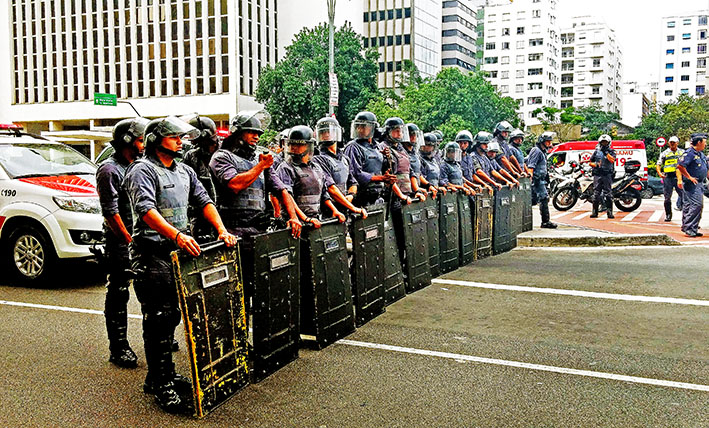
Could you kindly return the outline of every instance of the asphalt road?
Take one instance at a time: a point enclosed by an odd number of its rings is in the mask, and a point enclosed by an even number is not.
[[[4,348],[0,378],[0,425],[11,427],[156,427],[160,426],[215,427],[709,427],[709,265],[705,264],[709,249],[682,247],[665,249],[517,250],[464,267],[440,279],[466,281],[464,285],[436,283],[390,306],[385,313],[342,341],[321,351],[301,350],[300,358],[261,383],[251,385],[203,420],[163,414],[140,389],[146,371],[138,318],[129,320],[129,337],[140,358],[138,369],[122,371],[107,362],[107,347],[102,314],[103,290],[100,270],[90,265],[67,267],[55,288],[29,289],[0,282],[0,337]],[[576,296],[489,288],[490,284],[566,290],[578,290],[608,294]],[[98,313],[69,312],[41,307],[13,306],[9,302],[87,309]],[[637,301],[637,296],[689,299],[675,303]],[[184,347],[175,356],[179,371],[188,375]],[[134,297],[129,312],[139,314]]]

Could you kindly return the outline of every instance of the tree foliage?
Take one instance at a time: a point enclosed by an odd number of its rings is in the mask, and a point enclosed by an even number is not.
[[[464,73],[456,68],[445,68],[434,77],[424,79],[416,78],[408,78],[400,92],[389,91],[384,93],[384,97],[373,100],[368,104],[368,109],[376,114],[381,123],[388,117],[399,116],[405,121],[415,123],[427,133],[435,129],[442,130],[446,139],[453,139],[457,132],[463,129],[468,129],[474,134],[481,130],[491,131],[497,122],[506,120],[515,125],[520,122],[516,114],[517,103],[509,97],[502,97],[481,73]]]
[[[257,101],[263,103],[272,117],[272,127],[277,130],[304,124],[313,126],[317,120],[328,114],[329,102],[329,39],[328,25],[323,23],[316,27],[303,30],[295,36],[294,42],[286,48],[286,56],[273,67],[267,66],[260,74],[255,95]],[[335,32],[334,38],[335,48],[335,72],[338,78],[339,88],[339,105],[334,111],[343,128],[349,129],[350,120],[373,99],[379,96],[377,85],[377,63],[378,53],[373,50],[363,50],[361,43],[361,37],[347,24]]]

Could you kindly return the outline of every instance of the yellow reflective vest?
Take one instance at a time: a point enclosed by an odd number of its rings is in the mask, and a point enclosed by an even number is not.
[[[677,168],[678,161],[683,152],[682,150],[678,148],[677,151],[673,152],[670,149],[666,150],[662,167],[663,173],[674,173]]]

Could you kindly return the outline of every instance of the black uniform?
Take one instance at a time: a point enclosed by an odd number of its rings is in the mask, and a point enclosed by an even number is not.
[[[200,181],[206,190],[211,200],[216,201],[216,191],[209,166],[212,154],[205,150],[201,147],[197,147],[187,152],[182,160],[184,164],[191,167],[196,173]],[[195,211],[193,207],[188,208],[188,214],[190,221],[191,234],[196,238],[202,238],[207,241],[212,239],[213,229],[200,213]]]
[[[612,185],[615,169],[614,163],[607,159],[608,154],[615,158],[617,153],[609,146],[604,147],[600,143],[592,155],[590,162],[596,163],[597,166],[593,168],[592,172],[594,179],[594,207],[596,211],[601,202],[604,201],[609,215],[612,215]]]
[[[365,207],[373,204],[382,202],[383,193],[385,185],[381,182],[375,182],[371,180],[372,176],[383,174],[383,156],[376,144],[362,139],[357,139],[349,142],[345,148],[343,153],[350,159],[350,166],[353,176],[359,185],[357,196],[354,201],[355,205]]]

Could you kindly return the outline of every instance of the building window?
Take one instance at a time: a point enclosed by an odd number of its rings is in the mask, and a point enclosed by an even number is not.
[[[527,100],[527,104],[529,105],[533,105],[542,104],[542,97],[528,97]]]
[[[681,81],[689,81],[690,79],[689,80],[689,75],[682,75],[681,77]]]
[[[697,53],[700,54],[706,54],[707,52],[707,45],[705,44],[699,44],[697,47]]]
[[[524,91],[524,85],[522,84],[516,84],[515,92],[518,93],[520,93]]]
[[[486,43],[485,48],[487,50],[494,50],[496,47],[495,43]]]
[[[671,96],[673,95],[673,91],[671,90],[666,90],[664,93],[665,96]]]
[[[543,73],[543,69],[541,68],[531,68],[529,69],[528,70],[528,75],[542,75]]]
[[[593,67],[596,68],[601,67],[601,59],[598,58],[594,58],[593,61]]]
[[[528,56],[528,60],[531,61],[537,61],[542,60],[542,54],[540,53],[535,53],[533,54],[529,54]]]
[[[516,78],[524,78],[524,70],[517,70],[516,73]]]
[[[668,69],[674,69],[674,63],[666,63],[665,68]]]
[[[485,64],[497,64],[498,62],[498,57],[486,57],[485,60]]]
[[[496,71],[490,71],[489,74],[490,78],[497,78],[498,76],[498,72]]]
[[[688,94],[689,92],[689,90],[685,88],[686,89],[680,89],[680,93],[683,94]]]
[[[674,28],[675,26],[675,21],[668,21],[667,24],[667,28]]]
[[[532,13],[532,17],[535,18],[540,18],[541,16],[541,10],[533,10]]]
[[[508,28],[503,28],[502,31],[501,35],[504,36],[509,36],[510,34],[510,29]]]
[[[681,63],[681,67],[684,68],[688,67],[690,66],[690,62],[688,61],[684,61]]]
[[[706,58],[701,58],[697,60],[697,68],[706,68]]]
[[[509,50],[510,48],[510,43],[508,42],[502,42],[502,44],[500,45],[502,45],[501,49],[504,50]]]
[[[501,85],[500,88],[500,93],[504,94],[509,92],[509,86],[507,85]]]
[[[541,38],[537,38],[533,39],[530,39],[529,42],[530,47],[541,46],[543,45],[543,39]],[[523,40],[522,43],[524,43]]]
[[[705,86],[703,85],[699,86],[696,86],[696,95],[699,96],[703,96],[705,93]]]
[[[691,37],[691,33],[683,33],[682,35],[682,39],[685,40],[689,40]]]
[[[686,18],[684,19],[683,20],[683,25],[691,25],[691,18]]]
[[[528,85],[528,89],[531,90],[539,90],[543,89],[543,84],[540,82],[535,82],[533,83],[529,83]]]
[[[706,26],[707,24],[707,16],[699,16],[698,19],[698,25],[701,26]]]
[[[523,27],[517,27],[517,35],[523,35],[525,32],[525,28]]]
[[[666,51],[666,55],[674,55],[675,51],[674,49],[667,49]]]
[[[525,60],[524,55],[517,55],[516,58],[516,62],[517,64],[521,64],[524,63]]]
[[[502,80],[503,79],[508,79],[509,77],[509,71],[502,71],[500,76]]]
[[[668,83],[670,83],[674,81],[674,77],[672,76],[666,76],[665,78],[665,82]]]
[[[673,35],[668,35],[667,38],[668,43],[669,41],[673,41],[675,40],[675,36]]]
[[[682,48],[682,52],[683,54],[687,53],[691,53],[691,48],[687,47],[683,47],[685,48]]]
[[[706,40],[707,38],[707,30],[700,30],[698,33],[698,40]]]

